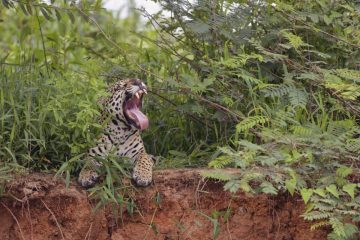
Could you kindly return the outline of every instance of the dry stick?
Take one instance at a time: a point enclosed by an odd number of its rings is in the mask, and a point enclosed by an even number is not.
[[[59,223],[58,222],[56,217],[49,207],[47,205],[42,199],[41,201],[45,207],[50,213],[53,217],[55,221],[58,228],[59,228],[62,239],[65,240],[64,236]]]
[[[30,234],[31,240],[33,240],[33,227],[31,217],[30,209],[29,204],[29,200],[26,201],[27,205],[28,216],[30,224],[31,232]]]
[[[229,220],[230,216],[228,216],[228,219],[226,221],[227,231],[229,235],[229,239],[232,240],[232,236],[229,228]],[[232,201],[232,198],[231,198],[228,205],[228,209],[230,209]]]
[[[85,240],[89,238],[90,239],[91,230],[92,228],[93,222],[92,222],[89,227],[88,231],[87,232],[84,239]]]
[[[144,237],[144,240],[146,240],[148,234],[151,228],[151,226],[154,220],[155,215],[157,211],[158,207],[156,207],[152,216],[152,218],[146,233]]]
[[[199,179],[198,184],[195,191],[195,206],[197,210],[199,207],[198,201],[199,195],[198,193],[200,186],[201,181],[203,181],[203,179]]]
[[[193,93],[189,93],[192,95],[197,98],[201,101],[205,102],[214,108],[218,109],[224,112],[231,114],[236,120],[243,119],[245,118],[227,108],[221,105],[211,101],[201,96],[197,95]]]
[[[12,212],[5,204],[1,202],[1,203],[6,210],[7,208],[7,210],[12,216],[15,221],[16,222],[19,229],[20,233],[22,239],[25,240],[24,235],[23,235],[21,227],[16,217]]]

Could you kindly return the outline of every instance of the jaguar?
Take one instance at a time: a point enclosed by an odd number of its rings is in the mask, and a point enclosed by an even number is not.
[[[85,165],[79,175],[78,182],[82,187],[87,188],[94,186],[98,182],[100,177],[97,170],[102,166],[101,162],[96,160],[98,158],[105,158],[111,153],[117,156],[128,158],[133,166],[132,177],[137,186],[147,186],[151,184],[152,180],[152,169],[156,159],[151,155],[146,153],[142,138],[140,132],[149,127],[149,121],[147,116],[141,111],[142,107],[143,96],[147,93],[147,87],[140,79],[132,78],[118,81],[108,89],[109,96],[100,99],[100,104],[103,105],[102,120],[106,119],[106,124],[103,132],[97,142],[95,146],[89,149],[85,157],[86,161]]]

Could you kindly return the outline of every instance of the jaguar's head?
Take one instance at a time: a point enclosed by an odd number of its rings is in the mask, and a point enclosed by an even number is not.
[[[117,118],[124,120],[129,124],[140,130],[146,129],[149,125],[149,121],[146,115],[141,111],[142,105],[143,96],[147,93],[147,88],[145,84],[139,79],[132,78],[130,79],[122,80],[116,83],[110,90],[113,94],[108,103],[109,111],[117,116]]]

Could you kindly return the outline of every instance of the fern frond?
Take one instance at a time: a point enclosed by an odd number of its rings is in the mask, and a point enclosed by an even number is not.
[[[335,207],[330,205],[319,203],[315,203],[314,205],[314,209],[321,211],[329,211],[327,212],[334,210],[335,208]]]
[[[330,224],[328,221],[323,221],[316,223],[312,225],[310,229],[313,230],[315,230],[324,226],[326,226]]]
[[[350,119],[346,119],[348,120],[331,121],[328,126],[327,129],[327,131],[335,136],[340,137],[341,140],[349,139],[353,135],[355,130],[354,127],[354,121]]]
[[[351,139],[346,142],[345,148],[350,151],[355,153],[359,153],[360,155],[360,139]]]
[[[299,125],[301,126],[292,126],[291,129],[295,135],[304,136],[310,136],[314,134],[313,130],[310,128],[303,126]]]
[[[224,171],[219,170],[216,170],[212,171],[208,171],[201,173],[202,176],[206,178],[209,178],[224,181],[228,181],[234,178],[234,176],[233,175],[228,173]]]
[[[237,132],[243,132],[247,131],[258,124],[262,124],[262,125],[269,121],[270,120],[266,117],[262,116],[252,116],[245,119],[236,125],[236,128]]]
[[[340,237],[346,237],[346,233],[345,230],[344,225],[338,218],[332,217],[329,219],[329,223],[330,223],[335,234]]]
[[[233,162],[232,158],[231,157],[226,155],[221,155],[223,156],[220,156],[213,160],[208,163],[208,166],[212,168],[217,168],[215,169],[223,168],[227,165],[228,165]]]
[[[269,97],[273,98],[278,97],[282,97],[289,94],[292,90],[293,92],[294,87],[293,85],[285,83],[281,84],[268,85],[263,89],[261,91],[265,97]]]
[[[360,83],[360,71],[356,70],[344,69],[335,69],[334,71],[339,77],[352,81],[359,83]]]
[[[342,215],[346,215],[355,216],[359,215],[359,212],[354,210],[345,210],[335,209],[335,212],[340,213]]]
[[[319,200],[321,202],[322,202],[333,205],[337,204],[335,203],[337,202],[332,199],[328,198],[324,198]]]
[[[250,150],[255,151],[265,151],[265,149],[261,146],[250,142],[246,140],[242,140],[238,141],[238,144]]]
[[[311,212],[303,214],[302,216],[303,216],[305,220],[311,221],[316,220],[327,219],[333,215],[334,214],[328,213],[330,212],[315,211],[311,211]]]
[[[302,41],[301,37],[294,34],[286,30],[282,30],[281,33],[289,42],[290,45],[296,50],[297,50],[302,46],[310,46]]]
[[[353,172],[352,168],[344,166],[340,167],[336,170],[336,175],[342,178],[346,178],[348,176]]]
[[[274,117],[271,120],[272,125],[277,126],[281,128],[283,128],[287,127],[289,123],[292,124],[299,124],[294,118],[294,114],[293,112],[289,112],[282,110],[278,110],[274,113]]]
[[[289,58],[285,55],[274,53],[271,52],[267,50],[262,46],[261,45],[258,41],[252,40],[248,40],[249,43],[256,49],[261,53],[266,56],[274,60],[281,60]]]
[[[288,92],[290,93],[288,94],[291,105],[293,108],[300,107],[304,109],[305,109],[306,106],[308,101],[308,95],[304,90],[293,88],[292,91]]]

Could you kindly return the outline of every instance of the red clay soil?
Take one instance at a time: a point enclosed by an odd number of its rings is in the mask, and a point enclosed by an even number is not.
[[[73,183],[67,190],[63,180],[54,180],[51,175],[41,174],[31,174],[17,179],[7,185],[7,195],[0,198],[0,239],[4,240],[27,239],[25,240],[60,239],[78,240],[89,239],[135,240],[142,239],[214,239],[214,233],[218,239],[240,240],[295,240],[326,239],[326,230],[309,231],[311,224],[304,221],[300,216],[303,212],[304,206],[301,200],[284,195],[275,197],[264,195],[258,195],[254,196],[241,193],[234,195],[223,191],[223,183],[202,179],[199,174],[200,170],[167,170],[157,171],[154,176],[155,184],[147,188],[140,188],[133,192],[137,207],[132,216],[124,210],[123,217],[123,222],[119,219],[116,225],[110,210],[101,209],[94,213],[92,211],[94,204],[89,201],[86,192]]]

